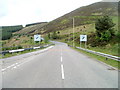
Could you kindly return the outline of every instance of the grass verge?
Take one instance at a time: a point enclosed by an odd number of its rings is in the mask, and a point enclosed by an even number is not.
[[[107,59],[106,58],[101,56],[90,53],[76,48],[71,47],[73,48],[71,49],[77,50],[77,51],[85,54],[86,55],[98,60],[112,66],[118,69],[120,69],[118,65],[120,62],[110,59],[105,60]]]

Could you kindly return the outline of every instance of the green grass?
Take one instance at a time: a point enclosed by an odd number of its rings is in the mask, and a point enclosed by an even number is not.
[[[114,28],[115,28],[115,33],[118,33],[118,16],[111,16],[112,19],[115,24],[116,24]]]
[[[81,34],[89,34],[96,31],[94,27],[95,27],[95,24],[93,23],[91,24],[89,24],[78,26],[74,28],[74,32],[80,35]],[[73,28],[66,28],[68,29],[61,30],[60,33],[61,37],[63,35],[70,35],[68,34],[73,33]],[[84,27],[85,25],[85,29]]]
[[[113,56],[118,56],[118,50],[119,46],[118,48],[118,43],[114,44],[109,44],[103,47],[103,46],[96,47],[92,47],[88,45],[87,44],[87,49],[93,50],[94,51],[101,52],[106,54],[115,55]],[[82,42],[81,47],[84,48],[85,48],[85,46],[84,42]],[[75,45],[79,47],[80,45],[81,44],[75,43]]]
[[[116,56],[118,56],[118,47],[119,49],[118,43],[108,43],[107,45],[103,46],[93,47],[89,45],[87,45],[87,49],[89,49],[95,51],[104,53]],[[73,41],[72,39],[73,35],[68,35],[71,37],[67,37],[63,36],[64,37],[60,39],[62,40],[59,40],[59,41],[67,43],[71,45],[72,45]],[[78,37],[74,39],[80,38],[79,37],[80,33],[75,33],[75,35],[74,33],[75,37]],[[76,47],[77,45],[79,47],[80,46],[79,41],[77,43],[76,41],[74,42]],[[81,45],[84,49],[85,45],[83,44],[85,44],[83,41]]]
[[[116,68],[118,68],[118,64],[119,62],[111,59],[107,59],[106,61],[106,58],[101,56],[90,53],[76,48],[73,48],[73,49],[85,54],[86,55],[91,57],[102,62],[103,62]]]
[[[104,53],[116,56],[118,56],[118,47],[119,49],[117,41],[115,40],[114,39],[110,41],[107,45],[103,46],[96,47],[92,47],[89,45],[87,45],[88,49],[93,50],[95,51]],[[95,30],[94,28],[95,26],[96,25],[92,24],[88,26],[86,26],[86,30],[87,29],[85,32],[81,31],[83,32],[78,31],[80,32],[75,32],[74,34],[75,40],[75,44],[76,46],[80,46],[79,41],[76,39],[79,39],[81,34],[85,34],[88,35],[92,33],[93,32],[94,34]],[[73,39],[72,29],[68,30],[70,29],[66,30],[66,32],[70,32],[71,32],[71,36],[70,34],[62,34],[63,33],[65,33],[65,31],[61,31],[61,36],[62,37],[60,41],[65,42],[65,43],[68,42],[71,44],[73,43],[72,39]],[[117,20],[118,22],[117,17],[112,17],[114,22],[116,23],[115,29],[116,27],[117,29]],[[82,43],[82,47],[84,48],[84,43]],[[69,35],[69,37],[66,37],[66,35]],[[82,25],[81,27],[83,27]],[[75,27],[77,28],[79,27]],[[78,29],[74,29],[76,30]],[[114,42],[112,41],[114,40]]]

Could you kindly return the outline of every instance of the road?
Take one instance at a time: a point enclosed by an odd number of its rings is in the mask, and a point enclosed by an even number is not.
[[[118,88],[118,71],[116,70],[109,70],[110,67],[106,65],[101,63],[94,59],[81,53],[74,50],[67,46],[66,44],[58,42],[55,42],[55,46],[42,51],[38,51],[26,54],[13,57],[1,60],[5,62],[3,62],[2,76],[3,78],[2,83],[3,81],[2,87],[5,88]]]

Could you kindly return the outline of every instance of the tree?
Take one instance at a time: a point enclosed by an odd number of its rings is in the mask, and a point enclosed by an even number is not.
[[[52,35],[53,40],[54,39],[57,39],[58,37],[56,31],[54,31]]]
[[[115,25],[112,20],[109,16],[103,16],[103,17],[97,20],[95,24],[96,31],[97,39],[97,40],[102,41],[109,41],[112,37],[112,36],[116,35],[114,33],[114,27]]]
[[[9,37],[12,37],[12,33],[10,32],[2,32],[2,40],[6,40],[11,38]]]

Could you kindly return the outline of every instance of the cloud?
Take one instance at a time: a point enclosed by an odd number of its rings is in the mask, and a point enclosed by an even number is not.
[[[0,0],[0,18],[3,17],[8,13],[7,4],[6,5],[7,0]]]

